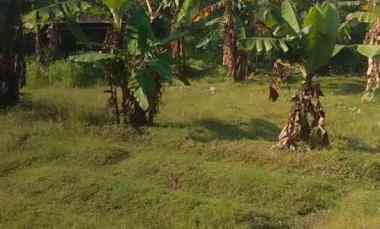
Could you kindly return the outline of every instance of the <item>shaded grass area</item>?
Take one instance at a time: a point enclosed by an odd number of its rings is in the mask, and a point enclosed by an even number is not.
[[[191,87],[174,86],[165,89],[160,115],[155,126],[144,130],[142,134],[128,128],[113,126],[111,117],[104,107],[106,99],[101,88],[83,89],[44,88],[27,90],[25,100],[19,107],[0,113],[0,228],[223,228],[285,229],[292,228],[378,228],[380,224],[380,126],[379,101],[364,105],[355,89],[340,89],[364,83],[358,79],[325,78],[322,82],[327,96],[323,99],[328,115],[328,127],[333,143],[331,148],[321,151],[310,151],[303,147],[295,152],[276,151],[272,147],[289,111],[289,100],[296,87],[295,83],[283,90],[281,99],[276,103],[268,102],[266,80],[258,78],[256,83],[233,84],[222,80],[210,86],[209,80],[200,80]],[[215,96],[209,92],[209,86],[215,87]]]

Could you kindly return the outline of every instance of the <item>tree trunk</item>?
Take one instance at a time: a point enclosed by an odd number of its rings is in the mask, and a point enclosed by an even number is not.
[[[376,91],[380,86],[380,58],[378,57],[373,57],[375,58],[370,58],[368,59],[367,80],[366,92],[368,93],[372,93]],[[380,18],[377,18],[375,22],[370,30],[367,34],[366,36],[365,43],[371,45],[380,45]]]
[[[2,38],[0,48],[0,106],[3,107],[16,104],[19,99],[19,90],[25,83],[25,63],[23,53],[23,44],[22,39],[23,35],[21,23],[20,12],[24,1],[9,1],[11,0],[5,2],[0,10],[2,15],[4,15],[3,20],[0,21],[0,34]]]
[[[173,59],[177,61],[179,73],[185,73],[186,65],[186,59],[184,43],[184,38],[182,38],[175,41],[174,41],[170,44],[171,50],[171,55]],[[172,31],[173,33],[173,30]]]
[[[159,107],[162,93],[162,85],[160,80],[160,76],[156,73],[153,75],[155,83],[155,88],[152,95],[149,95],[150,104],[150,108],[148,112],[148,125],[151,125],[151,127],[154,123],[154,119],[158,112],[159,112]]]
[[[226,0],[224,5],[225,7],[224,18],[225,16],[224,38],[223,53],[223,65],[227,67],[229,75],[235,80],[233,81],[239,81],[246,77],[242,77],[239,73],[239,65],[245,63],[246,56],[238,53],[237,42],[237,35],[234,16],[233,17],[232,1]],[[245,71],[240,71],[243,72]]]
[[[36,18],[36,22],[35,39],[35,53],[37,62],[41,64],[43,62],[43,58],[41,42],[41,32],[40,17],[38,12],[37,10]]]
[[[46,56],[46,61],[50,62],[56,60],[59,54],[59,47],[61,39],[60,36],[58,27],[56,23],[51,23],[53,24],[49,24],[46,30],[47,45]]]
[[[121,120],[120,115],[120,111],[118,99],[118,95],[117,82],[115,78],[115,71],[114,67],[116,67],[112,64],[108,64],[105,68],[105,75],[106,79],[108,82],[109,90],[104,91],[110,94],[110,96],[108,100],[108,106],[111,110],[112,113],[114,113],[116,122],[118,124],[120,124]],[[121,39],[120,35],[111,28],[107,31],[107,32],[103,46],[103,51],[106,52],[114,53],[120,44],[120,39]]]
[[[249,67],[248,59],[248,55],[247,53],[243,51],[239,51],[237,57],[236,62],[236,66],[235,71],[233,74],[235,77],[235,81],[243,81],[247,80]]]
[[[59,30],[56,23],[52,23],[43,28],[41,27],[40,22],[40,17],[37,11],[36,19],[35,42],[35,53],[37,62],[43,65],[45,65],[54,60],[57,59],[59,52],[59,46],[61,42],[60,33],[59,35]]]
[[[307,72],[303,70],[303,75],[305,80],[298,92],[292,99],[293,105],[287,123],[279,135],[279,141],[278,145],[282,148],[294,149],[299,141],[303,141],[309,144],[312,148],[317,147],[324,147],[329,145],[329,138],[326,130],[324,126],[326,117],[321,104],[319,97],[323,95],[316,75]]]

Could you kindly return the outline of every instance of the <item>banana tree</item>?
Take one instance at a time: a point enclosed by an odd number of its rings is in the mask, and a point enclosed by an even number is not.
[[[116,55],[111,67],[114,69],[115,63],[118,63],[120,70],[117,77],[113,77],[120,86],[122,94],[122,112],[126,115],[129,122],[136,126],[139,126],[153,123],[155,115],[158,111],[162,85],[165,82],[170,81],[171,77],[171,62],[164,47],[168,44],[182,39],[186,34],[190,34],[189,30],[186,32],[181,32],[182,27],[188,27],[196,1],[189,0],[185,0],[177,17],[176,28],[175,32],[172,31],[169,36],[161,40],[156,37],[152,29],[152,16],[147,14],[143,9],[141,4],[137,4],[133,10],[130,10],[127,19],[123,21],[118,12],[123,12],[122,7],[127,7],[132,1],[125,1],[105,0],[112,14],[114,21],[112,35],[107,40],[115,40],[116,36],[116,42],[108,42],[107,46],[110,53]],[[115,99],[113,102],[117,107],[117,92],[115,89],[113,95]],[[128,27],[127,31],[122,30]],[[119,6],[114,4],[119,2]]]
[[[214,14],[219,11],[222,11],[224,15],[223,18],[223,30],[222,34],[223,52],[223,65],[227,67],[228,72],[234,81],[241,81],[246,79],[248,72],[247,57],[246,53],[238,49],[237,43],[240,37],[238,31],[244,29],[238,14],[239,10],[237,6],[242,4],[242,1],[228,0],[222,0],[220,1],[209,5],[201,9],[198,14],[193,17],[193,21],[196,21]]]
[[[362,10],[350,14],[346,17],[347,22],[357,21],[359,22],[368,24],[370,28],[364,40],[364,45],[359,45],[357,49],[359,53],[367,57],[368,59],[367,80],[367,84],[363,98],[367,98],[371,99],[373,97],[374,93],[380,86],[380,7],[376,0],[369,0],[367,3],[359,2]]]
[[[162,84],[171,79],[171,75],[170,58],[167,57],[167,50],[165,48],[168,44],[185,36],[191,34],[191,30],[181,31],[163,39],[158,39],[154,34],[152,30],[151,19],[143,8],[143,4],[139,1],[117,0],[104,0],[102,1],[85,1],[93,7],[103,10],[109,14],[111,25],[102,48],[99,52],[86,53],[71,57],[71,60],[81,63],[87,64],[92,63],[100,63],[104,66],[106,78],[109,84],[110,89],[105,91],[111,94],[108,103],[115,115],[117,123],[121,123],[123,117],[125,122],[129,122],[136,127],[153,123],[154,117],[158,110]],[[59,12],[60,8],[54,8],[54,12]]]
[[[144,94],[144,85],[161,84],[157,82],[161,78],[156,72],[152,74],[151,78],[157,81],[147,83],[148,77],[147,73],[149,72],[148,67],[152,60],[153,56],[159,58],[148,50],[149,43],[153,38],[149,20],[144,10],[139,7],[129,11],[128,8],[132,5],[133,1],[125,0],[104,0],[99,2],[104,10],[108,11],[111,16],[111,27],[108,32],[104,43],[103,52],[106,54],[104,58],[101,54],[85,54],[84,58],[80,56],[76,58],[77,61],[86,60],[87,62],[93,58],[107,61],[105,67],[106,77],[109,83],[110,90],[106,91],[110,93],[109,103],[113,108],[116,115],[116,122],[121,123],[120,114],[124,114],[126,120],[136,127],[152,123],[154,114],[156,113],[158,103],[153,105],[153,100],[151,100],[149,105],[148,92]],[[151,96],[156,98],[160,92],[160,88],[156,85],[155,89]],[[118,97],[119,90],[121,94],[121,104]],[[134,50],[131,52],[124,50]],[[127,10],[129,15],[126,14]]]
[[[0,34],[1,38],[0,45],[0,107],[16,104],[19,99],[19,90],[25,83],[25,64],[23,52],[23,44],[22,46],[23,33],[21,23],[21,11],[24,6],[25,2],[21,0],[3,0],[0,4]]]
[[[192,19],[195,22],[214,15],[219,12],[223,13],[223,19],[220,24],[222,28],[217,28],[209,34],[212,37],[218,37],[218,40],[222,40],[223,52],[223,65],[227,67],[228,72],[231,78],[235,81],[241,81],[246,79],[248,74],[248,58],[246,53],[238,48],[237,44],[239,39],[245,38],[245,26],[240,14],[249,12],[250,15],[254,14],[252,5],[258,5],[255,3],[238,0],[222,0],[210,4],[202,8]],[[197,47],[205,47],[211,40],[215,41],[216,40],[207,36]],[[247,7],[248,4],[251,7]]]
[[[127,35],[127,30],[126,12],[129,6],[136,1],[122,0],[100,0],[96,1],[92,0],[85,1],[69,0],[46,6],[42,8],[36,9],[24,17],[25,25],[31,28],[60,21],[70,22],[70,28],[76,25],[73,16],[86,14],[90,8],[95,8],[104,12],[109,15],[109,20],[111,25],[105,39],[102,50],[103,54],[95,55],[86,54],[82,59],[86,62],[103,60],[107,60],[105,66],[105,75],[110,87],[106,92],[111,94],[108,103],[115,114],[117,124],[121,122],[120,115],[123,113],[127,114],[128,118],[135,124],[145,121],[144,117],[140,117],[142,113],[137,104],[137,98],[134,97],[128,86],[129,75],[128,72],[128,56],[120,54],[121,50],[128,49]],[[119,90],[122,94],[121,109],[118,97]],[[108,61],[111,56],[113,61]]]
[[[279,52],[282,56],[283,60],[288,62],[299,70],[302,76],[302,83],[297,93],[292,98],[293,105],[287,122],[279,136],[279,141],[278,145],[281,147],[292,148],[296,147],[298,141],[304,141],[308,143],[313,147],[329,145],[329,138],[325,125],[326,115],[324,111],[319,96],[323,96],[316,72],[322,67],[326,65],[333,54],[335,48],[338,28],[339,28],[339,18],[335,6],[330,3],[317,4],[310,9],[303,19],[303,24],[300,23],[300,19],[296,12],[294,5],[291,1],[285,0],[282,4],[279,14],[266,14],[267,18],[266,23],[267,27],[272,29],[273,33],[273,37],[261,37],[249,38],[239,43],[243,48],[261,53]],[[270,95],[273,100],[276,100],[278,96],[278,87],[272,82],[270,86]]]

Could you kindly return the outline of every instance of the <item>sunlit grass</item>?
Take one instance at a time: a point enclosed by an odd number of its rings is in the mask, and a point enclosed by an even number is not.
[[[144,129],[142,134],[126,127],[118,127],[112,124],[112,117],[105,108],[106,96],[101,88],[79,89],[68,89],[53,87],[26,90],[24,103],[0,115],[0,228],[205,228],[378,228],[380,213],[379,189],[380,175],[380,128],[379,100],[369,104],[360,103],[360,97],[364,83],[361,79],[330,77],[322,80],[326,96],[323,100],[327,113],[327,125],[333,145],[328,149],[311,151],[304,147],[295,152],[278,151],[272,147],[287,117],[290,106],[289,100],[296,87],[296,83],[282,89],[281,98],[276,104],[268,101],[266,77],[260,77],[250,82],[236,85],[226,80],[202,79],[194,81],[192,87],[174,86],[165,88],[160,114],[154,127]],[[210,93],[210,87],[215,87],[215,93]]]

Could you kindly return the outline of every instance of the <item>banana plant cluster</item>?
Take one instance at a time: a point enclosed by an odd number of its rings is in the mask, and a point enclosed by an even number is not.
[[[16,104],[19,99],[19,89],[25,85],[25,64],[23,52],[23,36],[21,19],[21,15],[25,2],[20,0],[4,0],[0,2],[0,37],[1,35],[0,44],[0,107]]]
[[[272,9],[266,12],[263,19],[265,24],[272,32],[272,37],[260,37],[248,38],[240,42],[241,47],[259,53],[264,53],[277,52],[284,62],[288,62],[297,68],[300,72],[302,76],[302,85],[296,94],[292,99],[293,105],[286,124],[279,136],[279,141],[278,145],[281,147],[294,148],[299,141],[304,141],[313,146],[325,146],[329,145],[329,139],[325,124],[326,115],[320,101],[320,96],[323,96],[316,72],[322,67],[326,65],[333,54],[335,49],[338,27],[339,29],[339,17],[335,6],[329,3],[318,4],[311,8],[305,16],[301,19],[297,14],[294,4],[288,0],[284,0],[280,9]],[[274,84],[277,81],[272,79],[270,87],[270,95],[274,101],[278,96],[278,86]]]
[[[110,93],[109,104],[115,114],[117,123],[128,122],[136,126],[152,124],[154,117],[158,110],[162,86],[164,82],[169,82],[172,78],[171,66],[172,62],[167,48],[169,44],[181,39],[199,27],[207,26],[206,22],[201,22],[190,29],[191,18],[196,5],[196,1],[186,0],[182,3],[176,21],[176,30],[171,32],[168,37],[156,37],[152,27],[154,16],[160,9],[153,10],[154,5],[151,1],[123,0],[90,0],[84,1],[68,0],[39,9],[34,10],[24,18],[24,25],[32,29],[42,25],[53,23],[59,21],[68,23],[74,34],[80,39],[86,39],[80,32],[75,19],[81,15],[85,15],[95,8],[104,11],[108,17],[111,25],[104,42],[98,52],[85,53],[70,57],[72,61],[85,64],[100,64],[104,66],[106,78],[110,88],[105,92]]]
[[[99,52],[87,53],[70,57],[72,61],[88,64],[100,63],[104,66],[110,89],[106,91],[110,93],[109,104],[115,114],[118,124],[122,121],[129,122],[133,125],[140,126],[153,123],[153,119],[158,110],[162,84],[164,82],[171,81],[171,72],[170,61],[166,56],[161,43],[156,39],[152,30],[149,18],[144,9],[140,6],[135,6],[133,10],[127,11],[132,1],[125,1],[105,0],[104,5],[109,11],[112,18],[112,26],[109,31],[106,38],[103,49]],[[124,119],[120,120],[122,114]],[[128,15],[124,14],[128,11]]]

